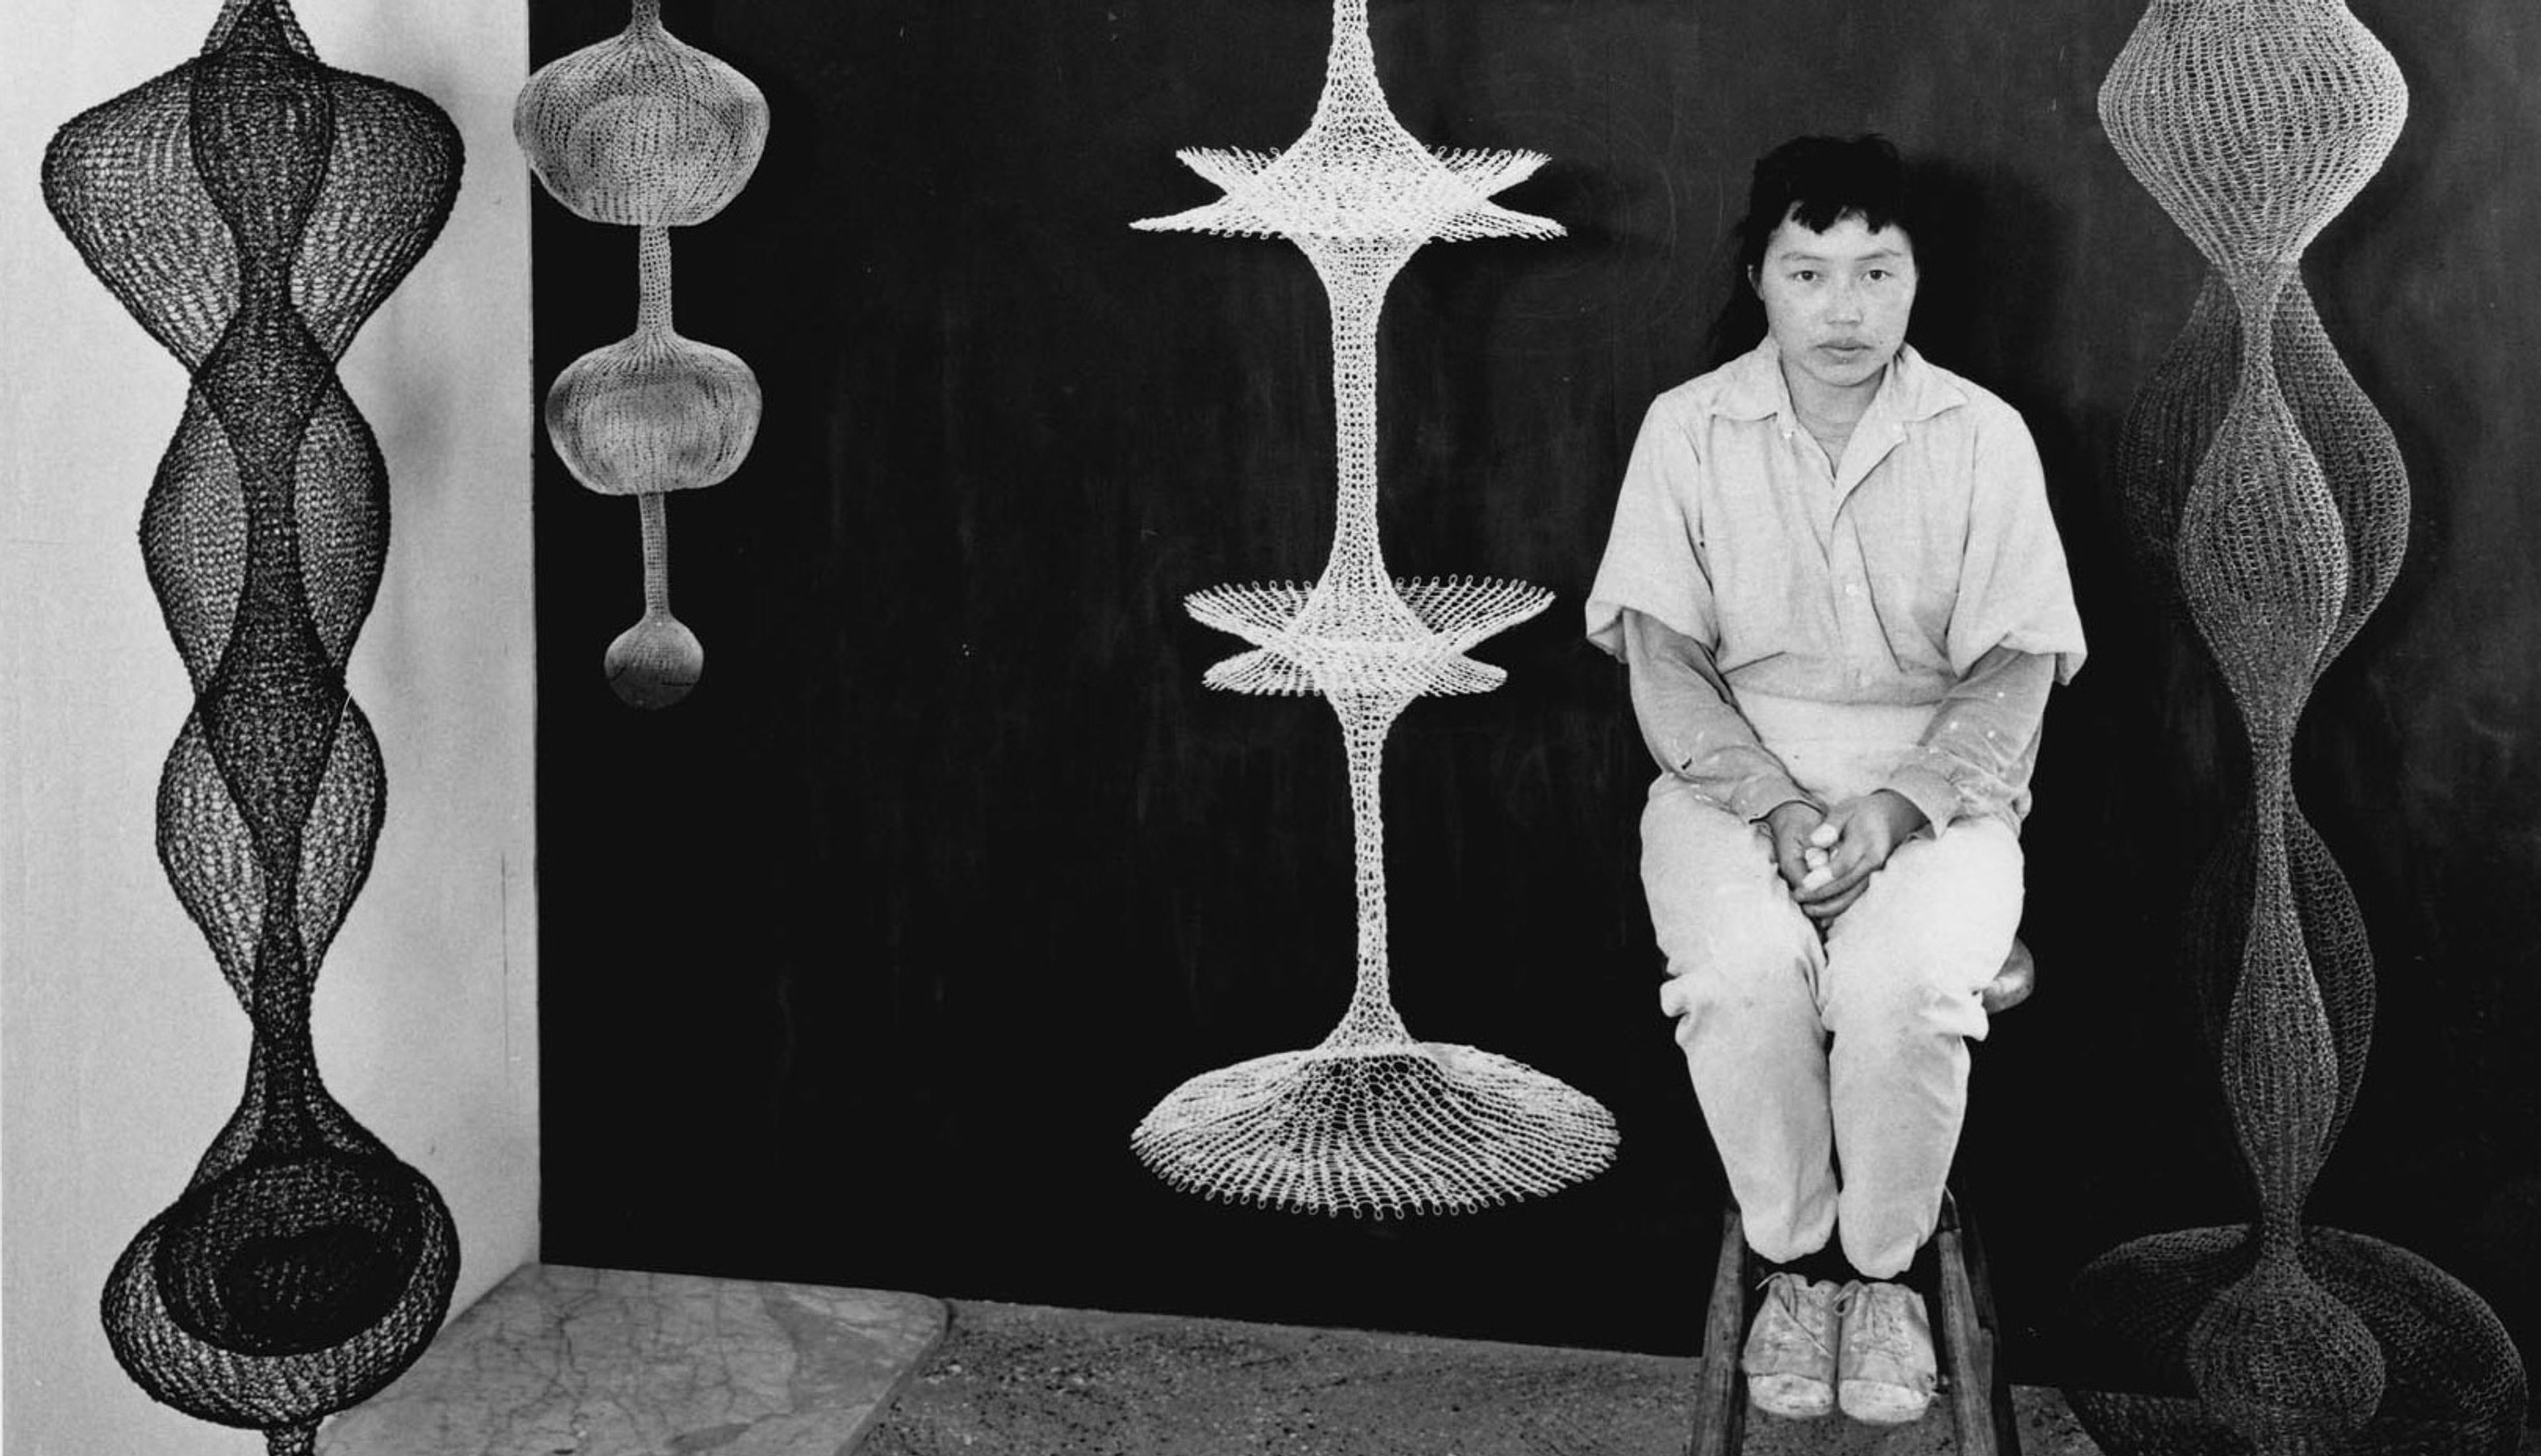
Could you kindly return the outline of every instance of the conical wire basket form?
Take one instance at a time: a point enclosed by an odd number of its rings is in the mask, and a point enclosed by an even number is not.
[[[1336,542],[1316,583],[1216,587],[1191,595],[1193,617],[1254,645],[1206,673],[1208,686],[1238,693],[1323,695],[1341,720],[1352,805],[1358,938],[1355,990],[1344,1017],[1317,1047],[1268,1056],[1194,1077],[1160,1101],[1132,1134],[1136,1153],[1167,1182],[1205,1196],[1300,1212],[1459,1212],[1554,1191],[1603,1170],[1618,1144],[1612,1114],[1570,1086],[1493,1052],[1414,1039],[1390,1000],[1381,791],[1382,744],[1394,721],[1416,697],[1489,691],[1505,672],[1465,656],[1477,643],[1545,609],[1551,593],[1523,583],[1472,579],[1393,580],[1386,572],[1377,536],[1377,323],[1390,283],[1415,250],[1432,240],[1559,237],[1558,224],[1498,207],[1489,196],[1530,174],[1546,159],[1529,152],[1432,151],[1414,140],[1390,111],[1376,80],[1364,0],[1337,0],[1326,87],[1307,132],[1284,152],[1184,151],[1181,159],[1226,193],[1219,201],[1133,227],[1286,238],[1302,248],[1325,285],[1332,312],[1339,472]]]
[[[422,1352],[445,1315],[460,1262],[454,1223],[437,1191],[332,1100],[319,1077],[309,1019],[320,963],[368,873],[386,803],[381,749],[345,683],[345,663],[380,584],[388,546],[389,485],[379,447],[334,373],[354,333],[427,249],[447,219],[459,185],[463,148],[446,113],[414,91],[323,65],[283,0],[228,0],[198,57],[69,121],[52,140],[41,178],[46,202],[88,265],[191,376],[185,409],[145,501],[140,531],[143,561],[195,696],[159,787],[158,843],[162,865],[253,1023],[245,1096],[179,1200],[135,1236],[108,1278],[101,1315],[120,1365],[151,1397],[205,1421],[263,1430],[274,1453],[310,1451],[320,1420],[380,1390]]]
[[[2369,1042],[2376,979],[2361,916],[2346,879],[2293,798],[2294,731],[2317,679],[2385,593],[2404,552],[2409,490],[2392,433],[2339,361],[2298,276],[2303,249],[2381,167],[2405,121],[2408,90],[2391,56],[2338,0],[2154,0],[2104,83],[2099,111],[2122,160],[2214,265],[2185,331],[2140,393],[2125,429],[2120,465],[2131,529],[2150,574],[2194,624],[2241,717],[2253,773],[2244,812],[2218,844],[2190,908],[2188,952],[2258,1210],[2250,1226],[2178,1231],[2121,1245],[2084,1271],[2075,1290],[2084,1382],[2071,1401],[2097,1440],[2114,1452],[2510,1451],[2523,1405],[2522,1371],[2495,1316],[2467,1289],[2419,1257],[2375,1240],[2303,1223],[2304,1203],[2357,1096]]]

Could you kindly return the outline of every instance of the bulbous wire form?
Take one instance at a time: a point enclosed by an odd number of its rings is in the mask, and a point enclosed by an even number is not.
[[[1490,195],[1530,174],[1546,159],[1530,152],[1429,151],[1395,119],[1377,85],[1363,0],[1336,0],[1330,64],[1321,100],[1305,136],[1283,152],[1182,151],[1181,159],[1227,193],[1220,201],[1133,227],[1289,238],[1308,255],[1328,291],[1333,318],[1339,475],[1336,543],[1318,582],[1209,588],[1187,599],[1193,617],[1255,645],[1206,673],[1208,686],[1241,693],[1323,695],[1342,722],[1353,811],[1358,933],[1356,990],[1343,1022],[1316,1048],[1268,1056],[1194,1077],[1162,1100],[1132,1133],[1137,1154],[1168,1183],[1207,1196],[1302,1212],[1457,1212],[1552,1191],[1594,1175],[1611,1161],[1618,1140],[1612,1115],[1587,1095],[1516,1062],[1467,1046],[1415,1041],[1390,1001],[1380,791],[1382,744],[1395,719],[1415,697],[1488,691],[1506,674],[1464,655],[1479,642],[1545,609],[1551,593],[1523,583],[1459,578],[1394,581],[1386,573],[1377,537],[1376,325],[1391,279],[1430,240],[1560,236],[1560,225],[1493,205]]]
[[[2340,362],[2298,278],[2302,250],[2379,169],[2405,121],[2408,90],[2388,52],[2337,0],[2154,0],[2104,83],[2099,111],[2120,157],[2214,267],[2185,330],[2139,394],[2125,427],[2119,460],[2131,534],[2153,580],[2194,624],[2241,716],[2254,767],[2246,807],[2215,849],[2189,909],[2187,952],[2259,1209],[2252,1227],[2186,1230],[2122,1245],[2085,1270],[2075,1295],[2090,1389],[2069,1392],[2092,1434],[2113,1453],[2511,1450],[2523,1406],[2522,1372],[2494,1315],[2466,1288],[2405,1250],[2302,1222],[2303,1204],[2356,1097],[2371,1034],[2375,971],[2354,893],[2295,801],[2289,773],[2294,732],[2315,681],[2383,596],[2405,551],[2408,482],[2390,430]]]
[[[535,73],[516,101],[515,133],[537,176],[558,202],[592,222],[655,228],[695,225],[716,215],[738,195],[760,163],[770,121],[763,96],[750,80],[721,60],[681,41],[661,26],[658,0],[638,0],[624,33],[559,58]]]
[[[574,360],[551,384],[544,413],[551,443],[575,480],[598,493],[637,497],[644,565],[644,615],[606,650],[603,668],[617,695],[633,706],[656,709],[682,700],[702,675],[703,646],[669,610],[665,494],[719,484],[736,471],[754,441],[762,401],[756,376],[737,355],[679,335],[673,323],[669,228],[702,222],[720,212],[746,185],[765,146],[769,113],[759,88],[730,66],[675,38],[661,25],[658,0],[635,0],[627,30],[562,57],[534,72],[515,103],[514,132],[537,177],[559,202],[585,219],[639,228],[639,310],[633,335]]]
[[[355,332],[439,235],[459,188],[462,143],[445,112],[414,91],[323,65],[283,0],[227,0],[199,56],[63,125],[43,161],[44,199],[88,265],[191,376],[185,409],[143,506],[143,562],[195,696],[159,787],[157,847],[164,869],[253,1022],[246,1095],[177,1202],[143,1228],[109,1275],[101,1311],[117,1361],[150,1396],[205,1421],[265,1430],[273,1452],[310,1451],[319,1419],[378,1391],[421,1353],[445,1315],[460,1260],[454,1225],[438,1193],[332,1100],[319,1078],[309,1021],[318,968],[369,869],[385,807],[381,750],[345,684],[345,662],[380,583],[388,540],[389,483],[378,446],[333,372]]]

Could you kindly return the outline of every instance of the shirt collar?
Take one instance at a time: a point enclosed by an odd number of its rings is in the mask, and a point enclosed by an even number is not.
[[[1752,350],[1723,367],[1724,385],[1710,409],[1715,417],[1744,420],[1762,420],[1781,416],[1797,423],[1776,341],[1769,335]],[[1968,395],[1910,345],[1902,345],[1886,372],[1870,408],[1902,423],[1919,421],[1969,403]]]

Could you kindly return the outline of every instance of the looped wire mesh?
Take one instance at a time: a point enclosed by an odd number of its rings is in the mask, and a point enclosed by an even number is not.
[[[246,1094],[178,1201],[145,1226],[110,1271],[101,1303],[109,1348],[151,1397],[205,1421],[265,1430],[272,1451],[308,1451],[319,1420],[385,1387],[424,1350],[446,1312],[460,1258],[454,1226],[438,1192],[329,1097],[316,1064],[309,1017],[320,963],[369,870],[385,807],[380,745],[345,684],[344,665],[378,589],[388,549],[389,484],[377,443],[334,373],[355,332],[436,239],[458,192],[463,146],[446,113],[414,91],[324,65],[283,0],[227,0],[198,57],[72,119],[51,140],[41,173],[46,204],[89,267],[190,375],[186,405],[144,503],[140,534],[144,566],[195,696],[159,785],[158,849],[164,870],[253,1023]]]
[[[1403,258],[1424,243],[1499,237],[1548,238],[1561,236],[1559,223],[1501,208],[1488,199],[1532,174],[1548,158],[1526,150],[1430,149],[1417,142],[1394,115],[1377,82],[1364,0],[1336,0],[1333,39],[1324,89],[1305,134],[1285,150],[1185,149],[1177,157],[1226,193],[1220,200],[1171,216],[1132,223],[1136,228],[1287,238],[1307,246],[1307,240],[1400,244]]]
[[[2406,545],[2407,480],[2390,429],[2339,361],[2298,276],[2302,250],[2381,167],[2405,120],[2408,90],[2391,56],[2338,0],[2154,0],[2103,84],[2099,111],[2122,160],[2214,265],[2185,330],[2140,392],[2124,429],[2119,463],[2131,534],[2162,597],[2192,621],[2242,720],[2253,774],[2244,806],[2213,854],[2188,911],[2186,951],[2258,1211],[2250,1227],[2189,1230],[2132,1241],[2086,1268],[2075,1291],[2087,1389],[2069,1392],[2091,1434],[2114,1453],[2510,1450],[2523,1404],[2523,1374],[2494,1315],[2466,1288],[2405,1250],[2302,1222],[2303,1205],[2355,1099],[2371,1034],[2375,977],[2363,922],[2348,883],[2295,801],[2289,773],[2294,731],[2317,679],[2388,589]]]
[[[716,485],[735,473],[755,439],[762,402],[756,375],[737,355],[679,335],[673,323],[669,228],[702,223],[722,210],[748,182],[764,148],[769,113],[760,89],[729,65],[677,39],[661,25],[658,0],[636,0],[623,33],[561,57],[532,74],[515,103],[514,133],[539,180],[556,200],[583,218],[639,229],[639,308],[632,335],[578,358],[557,376],[546,397],[544,419],[551,443],[574,479],[597,493],[637,497],[644,568],[644,612],[604,654],[604,669],[615,693],[632,706],[657,709],[681,701],[702,676],[703,648],[669,605],[665,494]]]
[[[1377,85],[1363,0],[1336,0],[1327,82],[1307,132],[1285,151],[1187,150],[1177,155],[1226,193],[1220,200],[1133,228],[1288,238],[1305,252],[1327,289],[1333,319],[1339,472],[1335,545],[1319,581],[1206,588],[1186,600],[1194,618],[1254,644],[1204,675],[1209,687],[1253,694],[1321,694],[1343,727],[1353,814],[1358,938],[1355,990],[1345,1017],[1318,1047],[1264,1057],[1196,1076],[1163,1099],[1133,1132],[1133,1148],[1168,1183],[1205,1196],[1300,1212],[1459,1212],[1556,1190],[1598,1173],[1615,1153],[1616,1124],[1603,1106],[1559,1080],[1492,1052],[1414,1039],[1390,1001],[1380,785],[1383,741],[1395,719],[1416,697],[1489,691],[1506,673],[1464,655],[1482,641],[1545,609],[1551,593],[1524,583],[1469,578],[1391,579],[1377,541],[1377,320],[1393,277],[1427,241],[1560,236],[1559,224],[1497,207],[1488,197],[1528,175],[1547,159],[1533,152],[1433,151],[1416,143],[1394,116]]]

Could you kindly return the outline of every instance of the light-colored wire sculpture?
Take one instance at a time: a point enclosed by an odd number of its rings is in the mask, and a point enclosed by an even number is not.
[[[2190,907],[2188,955],[2199,977],[2232,1123],[2258,1198],[2255,1225],[2154,1234],[2102,1255],[2077,1281],[2078,1319],[2092,1359],[2071,1399],[2095,1437],[2114,1453],[2510,1450],[2523,1407],[2522,1373],[2500,1322],[2470,1290],[2406,1250],[2301,1221],[2308,1193],[2355,1100],[2371,1032],[2375,974],[2360,908],[2328,850],[2300,813],[2290,782],[2294,730],[2319,675],[2385,594],[2406,546],[2408,483],[2392,433],[2338,359],[2298,276],[2302,251],[2382,166],[2406,119],[2408,89],[2390,55],[2338,0],[2154,0],[2103,84],[2099,111],[2121,159],[2214,265],[2187,326],[2130,410],[2119,460],[2131,529],[2158,585],[2186,609],[2240,714],[2253,755],[2250,802],[2219,844]]]
[[[320,965],[369,872],[384,818],[386,779],[380,746],[346,684],[345,667],[389,555],[387,463],[334,371],[351,338],[438,237],[459,190],[464,148],[443,108],[408,88],[326,66],[283,0],[225,0],[199,56],[66,122],[43,159],[42,195],[85,262],[190,375],[186,405],[142,508],[141,556],[195,697],[159,784],[158,844],[163,868],[251,1019],[245,1094],[178,1200],[137,1233],[108,1276],[100,1312],[113,1356],[149,1396],[203,1421],[263,1430],[275,1456],[311,1452],[320,1420],[379,1391],[422,1353],[447,1311],[461,1258],[453,1217],[433,1185],[335,1103],[320,1077],[310,1020]]]
[[[1618,1141],[1613,1117],[1589,1096],[1510,1059],[1471,1047],[1414,1040],[1390,998],[1380,788],[1383,742],[1394,721],[1415,697],[1490,691],[1506,673],[1464,655],[1479,642],[1545,609],[1551,593],[1524,583],[1474,579],[1391,580],[1377,542],[1377,321],[1390,281],[1427,241],[1560,236],[1559,224],[1497,207],[1488,197],[1528,175],[1547,159],[1533,152],[1430,151],[1395,118],[1377,84],[1364,0],[1336,0],[1327,82],[1307,132],[1284,152],[1187,150],[1177,155],[1226,193],[1219,201],[1132,227],[1286,238],[1304,250],[1327,289],[1333,319],[1339,477],[1336,540],[1324,574],[1311,586],[1283,583],[1206,589],[1187,598],[1193,617],[1255,645],[1204,674],[1209,687],[1250,694],[1322,694],[1343,726],[1354,828],[1357,945],[1355,990],[1343,1021],[1315,1048],[1270,1055],[1193,1077],[1151,1109],[1132,1135],[1135,1151],[1166,1182],[1210,1197],[1301,1212],[1462,1212],[1591,1178],[1611,1161]]]
[[[576,359],[554,380],[544,415],[551,443],[575,479],[593,491],[637,499],[644,565],[644,614],[607,648],[603,665],[614,691],[632,706],[659,709],[684,699],[702,674],[703,646],[669,609],[666,493],[716,485],[734,473],[751,447],[762,405],[755,375],[737,355],[681,336],[672,324],[670,229],[709,220],[739,193],[758,164],[768,132],[768,111],[759,88],[724,62],[678,40],[661,25],[658,0],[634,0],[629,26],[620,35],[562,56],[532,74],[515,103],[514,133],[538,177],[555,199],[582,218],[639,229],[639,312],[633,335]]]

